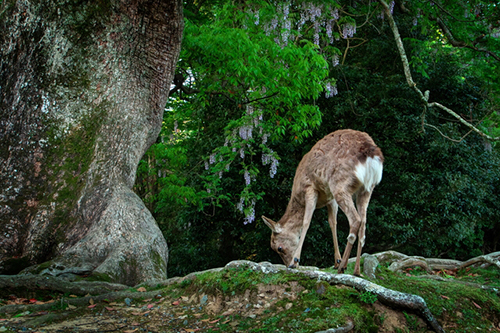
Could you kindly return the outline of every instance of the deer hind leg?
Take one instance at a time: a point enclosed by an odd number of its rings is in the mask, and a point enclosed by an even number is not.
[[[310,225],[313,213],[316,207],[318,196],[317,192],[310,188],[306,190],[305,197],[305,209],[302,228],[299,243],[296,249],[291,263],[290,262],[288,268],[295,268],[299,266],[301,252],[302,248],[305,238],[307,232]]]
[[[348,241],[340,264],[338,270],[339,273],[343,273],[347,265],[351,251],[353,245],[356,240],[361,223],[360,217],[355,207],[352,199],[352,195],[347,192],[340,192],[335,195],[335,199],[341,209],[347,217],[349,222],[350,230],[349,235],[347,239]]]
[[[341,261],[341,255],[339,249],[337,233],[337,221],[338,205],[336,201],[332,200],[327,204],[328,216],[328,221],[332,232],[334,247],[334,260],[335,258],[334,268],[338,268],[339,265]]]
[[[360,217],[361,223],[358,233],[358,246],[357,251],[356,262],[354,270],[354,275],[360,276],[360,259],[363,247],[365,243],[366,219],[367,209],[371,195],[371,191],[366,191],[362,188],[356,195],[356,204],[358,211]]]

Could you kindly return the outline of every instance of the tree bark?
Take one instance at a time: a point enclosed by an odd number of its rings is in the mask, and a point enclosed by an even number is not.
[[[182,4],[181,0],[124,0],[77,2],[66,0],[37,1],[25,0],[4,0],[0,5],[0,145],[0,228],[0,274],[14,274],[20,271],[55,275],[68,274],[101,274],[111,281],[132,285],[148,279],[165,278],[168,255],[166,242],[151,214],[132,191],[138,162],[146,150],[156,139],[161,127],[163,112],[179,53],[183,29]]]

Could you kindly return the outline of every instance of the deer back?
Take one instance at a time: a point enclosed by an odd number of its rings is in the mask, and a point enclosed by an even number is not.
[[[362,187],[369,191],[381,180],[382,172],[383,154],[368,134],[360,131],[348,130],[339,130],[329,134],[315,144],[309,152],[304,156],[296,170],[291,198],[287,210],[296,211],[305,206],[305,192],[311,188],[318,192],[317,209],[324,206],[328,202],[334,199],[334,190],[339,187],[353,194]]]

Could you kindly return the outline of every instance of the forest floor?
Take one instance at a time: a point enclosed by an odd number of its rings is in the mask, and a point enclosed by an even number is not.
[[[77,295],[52,291],[2,290],[0,301],[0,332],[327,332],[331,333],[348,332],[428,332],[435,331],[420,313],[410,308],[395,307],[377,297],[377,293],[301,274],[298,270],[281,269],[277,272],[266,272],[264,268],[278,265],[259,266],[261,271],[243,264],[191,274],[182,278],[174,278],[158,283],[150,283],[102,295]],[[421,296],[445,332],[500,332],[500,270],[494,266],[486,268],[468,268],[456,270],[435,270],[430,274],[419,267],[407,268],[398,272],[389,271],[387,265],[379,264],[376,271],[376,278],[370,281],[388,289]],[[321,274],[333,274],[329,269],[321,270]],[[317,268],[302,268],[313,272]],[[350,264],[347,273],[353,268]]]

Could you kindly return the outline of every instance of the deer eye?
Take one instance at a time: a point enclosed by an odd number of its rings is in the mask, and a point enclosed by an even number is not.
[[[278,248],[278,252],[280,253],[284,253],[284,252],[281,246],[279,247]]]

